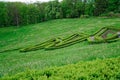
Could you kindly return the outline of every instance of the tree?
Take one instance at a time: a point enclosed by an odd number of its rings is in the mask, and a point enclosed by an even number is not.
[[[108,0],[108,12],[120,12],[120,0]]]
[[[38,2],[34,4],[37,5],[37,6],[39,10],[39,21],[42,22],[46,20],[45,17],[45,13],[46,15],[45,9],[47,5],[47,2],[44,2],[40,3],[42,2]]]
[[[95,6],[94,15],[97,16],[101,15],[101,14],[106,12],[108,10],[106,10],[108,6],[108,0],[95,0]]]
[[[19,12],[20,4],[22,3],[16,2],[8,2],[7,5],[8,12],[9,20],[8,18],[9,22],[10,25],[19,26],[20,24],[20,10]]]
[[[7,5],[5,2],[0,2],[0,25],[1,27],[6,26],[8,26],[8,22],[7,24],[8,21],[7,8],[6,9]]]
[[[52,19],[69,18],[78,18],[82,15],[98,16],[104,13],[112,12],[119,13],[120,11],[120,0],[64,0],[60,2],[57,0],[52,0],[54,1],[44,2],[43,3],[39,2],[29,4],[18,2],[0,2],[0,26],[15,26],[31,24],[37,23]]]
[[[61,13],[59,12],[61,12],[61,8],[58,0],[54,0],[56,1],[52,1],[48,2],[47,6],[45,8],[45,13],[46,11],[45,17],[47,20],[60,18],[61,17]]]
[[[94,4],[94,0],[87,0],[86,6],[85,9],[85,15],[93,16],[94,14],[94,7],[95,9]]]
[[[63,0],[61,3],[62,10],[63,12],[63,16],[66,18],[73,18],[77,16],[78,14],[78,10],[77,12],[76,5],[78,0]]]

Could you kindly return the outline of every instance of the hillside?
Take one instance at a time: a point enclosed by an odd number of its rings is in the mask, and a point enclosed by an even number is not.
[[[98,58],[102,59],[107,58],[115,57],[120,56],[120,41],[107,44],[109,43],[95,44],[93,45],[86,42],[82,42],[65,48],[53,50],[48,51],[40,50],[24,53],[20,53],[19,50],[15,50],[6,52],[0,53],[0,77],[2,77],[6,75],[14,75],[14,74],[28,70],[28,69],[39,70],[55,66],[62,66],[64,65],[76,63],[80,61],[85,61],[94,60]],[[70,35],[74,33],[83,32],[88,34],[92,34],[101,28],[107,26],[113,26],[119,28],[120,28],[120,19],[118,18],[87,18],[85,19],[61,19],[44,22],[38,24],[34,24],[26,26],[22,26],[18,28],[16,27],[11,26],[11,27],[0,28],[0,51],[16,49],[28,46],[37,44],[44,41],[58,36],[63,37]]]

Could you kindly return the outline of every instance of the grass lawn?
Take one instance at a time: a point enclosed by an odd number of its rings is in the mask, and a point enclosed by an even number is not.
[[[102,58],[108,58],[120,56],[120,41],[111,43],[107,44],[109,43],[96,44],[92,45],[86,42],[86,41],[84,42],[78,43],[76,44],[65,48],[47,51],[41,50],[34,51],[25,53],[21,53],[17,50],[1,53],[0,54],[0,77],[2,77],[6,75],[13,75],[19,72],[22,72],[31,69],[35,70],[39,70],[55,66],[61,66],[69,64],[73,64],[78,62],[81,61],[85,61],[94,60],[98,58],[104,59]],[[74,33],[80,32],[84,32],[88,34],[92,34],[101,28],[107,26],[114,26],[118,28],[120,28],[120,19],[118,18],[107,18],[109,19],[101,18],[88,18],[84,19],[63,19],[53,20],[36,24],[25,26],[23,26],[19,28],[12,27],[0,28],[0,51],[11,49],[19,48],[37,44],[44,41],[58,36],[63,37],[70,35]]]

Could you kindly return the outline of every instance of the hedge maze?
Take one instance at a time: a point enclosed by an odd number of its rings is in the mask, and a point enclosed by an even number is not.
[[[120,29],[114,28],[102,27],[104,28],[102,28],[98,31],[91,35],[86,34],[82,33],[76,33],[64,38],[57,37],[44,42],[36,45],[20,49],[20,52],[25,52],[39,50],[39,49],[52,50],[61,48],[69,46],[74,44],[79,43],[83,41],[88,41],[90,43],[96,43],[109,42],[107,43],[112,42],[114,42],[120,40]]]

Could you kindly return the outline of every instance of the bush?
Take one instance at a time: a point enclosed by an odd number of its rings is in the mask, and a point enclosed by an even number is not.
[[[89,15],[81,15],[80,18],[89,18]]]
[[[108,12],[110,13],[102,14],[101,17],[103,17],[114,18],[118,18],[119,17],[120,19],[120,13]]]
[[[120,57],[116,58],[114,58],[101,60],[99,59],[92,61],[84,62],[80,62],[76,64],[72,64],[60,67],[55,67],[47,69],[40,71],[29,71],[17,74],[17,75],[5,77],[0,80],[119,80],[120,78]]]

